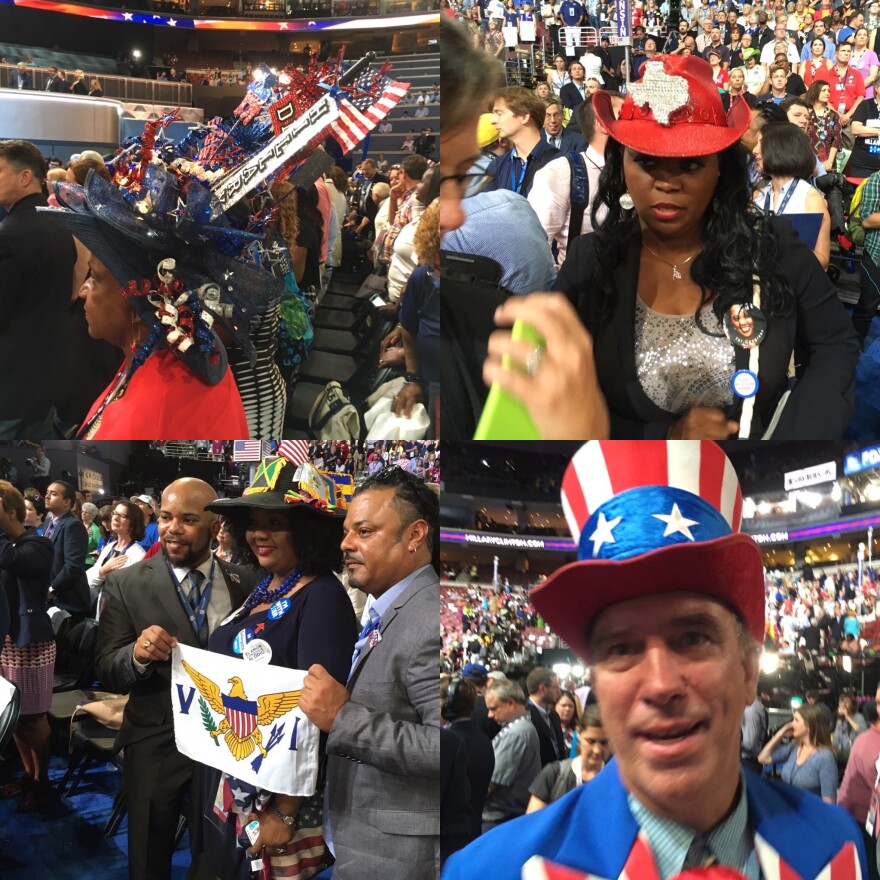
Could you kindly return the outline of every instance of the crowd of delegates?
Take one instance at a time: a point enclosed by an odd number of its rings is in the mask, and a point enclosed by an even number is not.
[[[431,563],[438,538],[439,494],[404,468],[384,467],[360,484],[350,502],[315,500],[293,464],[283,462],[269,490],[221,500],[211,484],[186,476],[165,487],[159,500],[148,495],[105,498],[100,510],[68,482],[52,481],[44,498],[0,480],[0,672],[22,690],[22,713],[14,735],[24,772],[2,785],[0,798],[18,798],[20,812],[44,811],[58,797],[47,781],[50,735],[46,714],[51,700],[56,647],[72,624],[96,620],[95,679],[106,689],[130,695],[116,743],[124,752],[123,784],[128,799],[128,844],[131,878],[169,878],[181,811],[189,818],[193,869],[231,880],[246,873],[249,845],[268,878],[329,876],[333,858],[324,837],[324,822],[332,822],[336,879],[385,877],[393,864],[417,880],[438,876],[439,706],[436,681],[438,581]],[[178,642],[236,656],[238,642],[254,625],[271,650],[271,665],[308,671],[299,706],[320,731],[321,772],[315,795],[307,799],[274,793],[189,760],[176,751],[170,702],[171,648]],[[405,842],[376,818],[383,810],[407,810],[411,822]],[[249,842],[243,828],[257,814],[259,838]],[[224,811],[204,823],[218,797]],[[373,812],[363,813],[357,797],[369,797]],[[353,528],[368,520],[372,529]]]
[[[880,168],[873,135],[880,110],[875,99],[864,97],[878,65],[852,66],[852,49],[843,30],[838,45],[827,39],[828,67],[820,64],[808,90],[796,72],[814,64],[780,24],[779,55],[739,57],[727,47],[737,27],[717,5],[695,40],[685,23],[661,56],[655,39],[641,40],[635,90],[610,69],[601,45],[575,61],[559,55],[534,90],[513,86],[469,94],[486,111],[475,127],[481,155],[469,169],[457,228],[444,235],[443,249],[493,259],[500,265],[504,291],[516,294],[555,290],[565,295],[510,296],[493,318],[500,329],[489,338],[464,339],[461,347],[489,353],[480,371],[471,364],[464,380],[474,412],[449,429],[471,437],[488,385],[494,382],[523,401],[541,436],[711,438],[804,435],[819,412],[807,417],[810,401],[823,403],[823,437],[840,437],[854,414],[854,371],[880,298],[868,258],[859,302],[850,321],[826,270],[833,241],[843,253],[854,253],[845,214],[856,186]],[[641,119],[644,98],[667,75],[686,81],[687,113]],[[862,212],[867,254],[880,250],[880,200],[880,176],[865,186]],[[513,216],[516,211],[518,236],[500,242],[488,218]],[[517,320],[532,326],[545,346],[514,340],[506,328]],[[767,48],[775,36],[765,23],[746,40]],[[452,24],[449,33],[461,55],[466,36]],[[731,377],[749,373],[750,389],[734,389]],[[760,254],[766,245],[777,254],[771,266]],[[798,234],[774,217],[789,214]],[[565,407],[572,395],[586,402],[581,408]],[[523,365],[520,370],[504,369],[504,357]]]
[[[162,121],[148,123],[149,131],[112,157],[88,149],[63,165],[25,141],[0,141],[0,266],[1,362],[11,374],[34,334],[49,333],[57,342],[53,369],[8,388],[1,396],[0,437],[130,439],[191,436],[280,437],[288,422],[287,405],[312,344],[315,311],[336,266],[363,266],[363,253],[375,244],[376,271],[389,276],[384,318],[397,320],[382,346],[381,365],[393,368],[405,381],[392,406],[396,415],[408,416],[420,401],[432,416],[439,379],[438,209],[429,156],[436,155],[436,138],[429,126],[418,136],[413,153],[382,176],[376,159],[367,158],[352,176],[335,164],[314,180],[278,179],[264,192],[224,210],[216,204],[210,213],[211,234],[191,234],[205,222],[196,207],[211,174],[212,150],[180,146],[181,159],[169,150],[152,156],[152,139]],[[145,201],[141,181],[148,164],[154,193]],[[32,292],[26,302],[15,295],[24,285]],[[383,210],[380,229],[374,222],[381,206]],[[185,195],[195,196],[187,209]]]

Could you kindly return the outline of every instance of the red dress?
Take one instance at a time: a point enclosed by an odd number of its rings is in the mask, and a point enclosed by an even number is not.
[[[231,371],[227,369],[222,381],[214,386],[206,386],[175,356],[166,349],[150,356],[134,374],[122,397],[115,400],[104,409],[100,421],[87,439],[154,439],[162,441],[195,437],[249,439],[248,427],[242,402]],[[96,401],[83,423],[87,425],[115,383],[115,379]]]

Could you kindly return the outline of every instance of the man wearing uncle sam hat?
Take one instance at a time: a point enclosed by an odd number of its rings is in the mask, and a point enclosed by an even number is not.
[[[510,821],[480,838],[448,860],[443,880],[484,877],[502,880],[572,880],[585,877],[615,880],[697,880],[789,880],[857,880],[868,875],[859,829],[845,812],[809,793],[743,770],[740,765],[740,726],[744,709],[755,699],[764,622],[763,567],[758,545],[739,531],[743,498],[734,469],[719,446],[709,441],[591,441],[575,453],[562,482],[562,505],[578,547],[578,561],[563,567],[531,594],[536,610],[590,667],[593,685],[616,756],[597,777],[541,811]]]

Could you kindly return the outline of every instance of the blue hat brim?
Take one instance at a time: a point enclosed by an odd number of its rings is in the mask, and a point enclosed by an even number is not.
[[[588,659],[588,641],[594,621],[603,610],[621,602],[661,594],[684,592],[699,594],[723,602],[739,616],[752,636],[759,642],[763,642],[765,609],[763,563],[760,549],[750,536],[739,533],[700,543],[672,545],[625,560],[590,560],[571,563],[561,568],[531,592],[530,597],[536,609],[553,629],[581,659]]]

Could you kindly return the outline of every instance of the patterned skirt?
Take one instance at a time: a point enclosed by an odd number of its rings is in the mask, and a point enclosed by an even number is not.
[[[54,640],[27,644],[19,648],[8,636],[0,654],[0,674],[18,687],[21,695],[20,715],[36,715],[48,711],[52,700],[53,676],[56,653],[56,644]]]

